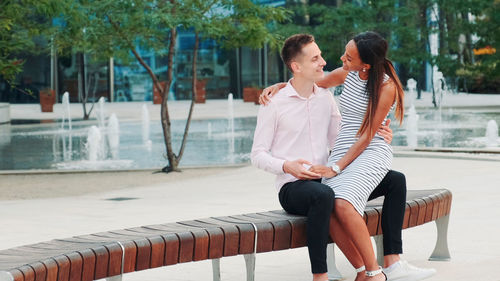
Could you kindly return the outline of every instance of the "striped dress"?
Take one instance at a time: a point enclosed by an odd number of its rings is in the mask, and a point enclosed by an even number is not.
[[[352,204],[360,215],[363,215],[364,210],[370,194],[378,186],[389,170],[392,164],[392,147],[384,141],[383,137],[376,134],[366,149],[338,175],[332,178],[324,178],[322,182],[328,185],[334,190],[336,198],[344,199]],[[368,95],[365,91],[366,87],[366,80],[360,79],[358,72],[350,72],[346,78],[344,83],[344,87],[339,102],[342,118],[340,131],[338,135],[333,149],[328,160],[328,166],[331,166],[344,156],[348,150],[358,139],[356,135],[363,121],[367,109],[368,101]],[[386,74],[383,81],[387,81],[389,78]]]

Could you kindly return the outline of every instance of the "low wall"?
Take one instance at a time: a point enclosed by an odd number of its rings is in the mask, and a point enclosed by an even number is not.
[[[10,121],[10,104],[6,103],[0,103],[0,124],[9,123]]]

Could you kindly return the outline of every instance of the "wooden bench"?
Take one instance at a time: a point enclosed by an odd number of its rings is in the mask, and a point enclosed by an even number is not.
[[[209,218],[156,225],[152,225],[71,237],[8,249],[0,251],[0,281],[88,281],[106,278],[110,280],[121,280],[123,274],[152,268],[187,262],[211,259],[213,267],[213,280],[220,280],[220,258],[237,255],[244,255],[247,268],[247,280],[254,280],[255,258],[256,253],[275,251],[306,246],[306,217],[289,215],[282,210],[268,212]],[[447,230],[452,198],[451,192],[445,189],[408,191],[403,228],[409,228],[432,221],[437,221],[437,242],[430,260],[450,260],[447,242]],[[382,199],[368,204],[364,215],[370,234],[375,237],[379,259],[383,258],[381,220]],[[333,244],[329,244],[328,258],[330,279],[334,280],[342,277],[335,266]]]

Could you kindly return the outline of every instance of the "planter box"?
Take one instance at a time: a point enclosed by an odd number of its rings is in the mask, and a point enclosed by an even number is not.
[[[153,104],[160,104],[162,103],[163,99],[160,93],[154,85],[153,86]],[[166,81],[162,81],[164,82],[160,82],[161,87],[164,89],[165,89],[166,85]],[[168,98],[168,91],[165,91],[165,92],[167,95]]]
[[[200,79],[202,80],[197,80],[196,86],[196,90],[195,103],[205,103],[206,101],[206,89],[207,79]]]
[[[53,112],[53,106],[55,103],[55,94],[54,90],[50,89],[40,90],[39,94],[41,109],[42,112]]]
[[[254,102],[255,104],[259,104],[258,99],[259,101],[259,96],[262,91],[262,89],[261,88],[253,87],[244,87],[243,90],[243,101],[246,102]]]

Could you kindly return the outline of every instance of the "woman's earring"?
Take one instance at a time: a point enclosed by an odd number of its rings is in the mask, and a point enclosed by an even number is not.
[[[361,70],[364,72],[366,72],[366,69],[364,68]]]

